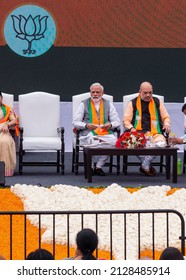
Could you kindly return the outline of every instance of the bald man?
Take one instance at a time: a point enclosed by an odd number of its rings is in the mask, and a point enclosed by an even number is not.
[[[143,82],[140,86],[139,92],[138,96],[129,102],[126,110],[124,113],[123,124],[124,128],[132,132],[137,131],[142,132],[148,135],[152,135],[152,141],[155,142],[163,141],[166,142],[165,138],[162,134],[162,131],[165,131],[166,133],[170,133],[170,117],[162,101],[160,101],[157,97],[153,97],[153,85],[149,82]],[[148,176],[153,176],[156,174],[156,170],[151,166],[151,162],[156,157],[148,156],[143,157],[139,157],[142,163],[140,168],[140,172]]]

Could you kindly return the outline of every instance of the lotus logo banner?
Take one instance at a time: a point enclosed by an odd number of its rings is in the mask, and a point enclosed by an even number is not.
[[[34,57],[39,56],[48,51],[53,44],[56,37],[56,28],[55,23],[51,15],[47,11],[42,8],[38,6],[32,5],[25,5],[19,7],[9,14],[5,22],[4,29],[4,33],[5,39],[9,47],[16,53],[22,56],[27,57]]]

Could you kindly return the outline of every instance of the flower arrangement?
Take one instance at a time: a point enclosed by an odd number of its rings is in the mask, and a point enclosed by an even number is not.
[[[116,143],[116,147],[129,148],[140,148],[145,147],[146,143],[146,138],[145,134],[144,134],[140,132],[135,131],[133,132],[126,132],[121,135],[118,139]]]

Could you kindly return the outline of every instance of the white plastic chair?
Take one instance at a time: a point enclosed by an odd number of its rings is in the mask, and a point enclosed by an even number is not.
[[[73,142],[72,140],[73,145],[72,164],[72,172],[75,172],[76,176],[78,174],[79,166],[84,166],[84,162],[83,161],[79,161],[80,152],[82,152],[82,148],[79,145],[79,135],[80,131],[76,129],[74,129],[73,132]],[[74,121],[74,116],[77,109],[82,101],[90,97],[90,92],[85,92],[87,93],[84,93],[72,96],[72,118]],[[103,97],[113,103],[113,96],[105,94],[104,93]],[[113,164],[113,157],[110,157],[109,170],[110,174],[112,171],[112,166],[116,166],[114,165]],[[119,128],[118,130],[115,130],[119,137],[120,132]]]
[[[139,93],[132,93],[134,94],[124,95],[123,98],[123,116],[129,102],[130,101],[138,96]],[[139,162],[128,162],[128,156],[123,156],[123,170],[124,174],[127,174],[127,167],[130,166],[139,166],[142,164]],[[163,156],[160,156],[160,161],[158,162],[153,162],[153,165],[156,166],[160,166],[160,172],[161,174],[164,166],[165,168],[165,164],[163,162]],[[164,103],[164,96],[160,95],[153,94],[153,96],[158,98],[158,99]]]
[[[19,95],[19,108],[20,130],[19,162],[19,173],[22,174],[23,166],[57,166],[57,172],[64,174],[64,128],[60,126],[60,96],[45,92],[36,91],[30,93]],[[44,152],[56,152],[57,156],[56,161],[30,162],[23,161],[26,152],[37,152],[35,151]]]
[[[123,98],[123,111],[124,113],[126,109],[129,102],[130,101],[138,96],[139,93],[132,93],[134,94],[124,95]],[[164,96],[160,95],[153,94],[154,97],[156,97],[164,103]]]

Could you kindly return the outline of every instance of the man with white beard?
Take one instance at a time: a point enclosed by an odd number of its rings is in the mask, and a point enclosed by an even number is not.
[[[80,136],[80,145],[91,144],[97,143],[98,141],[103,142],[105,141],[115,145],[117,138],[113,133],[113,129],[120,126],[120,120],[117,112],[114,106],[111,102],[104,98],[104,90],[103,86],[99,83],[95,83],[90,86],[90,98],[82,101],[80,105],[75,114],[73,122],[73,126],[78,129],[81,129]],[[93,170],[94,174],[101,176],[106,176],[102,168],[106,161],[109,156],[101,156],[97,161],[95,169]]]

